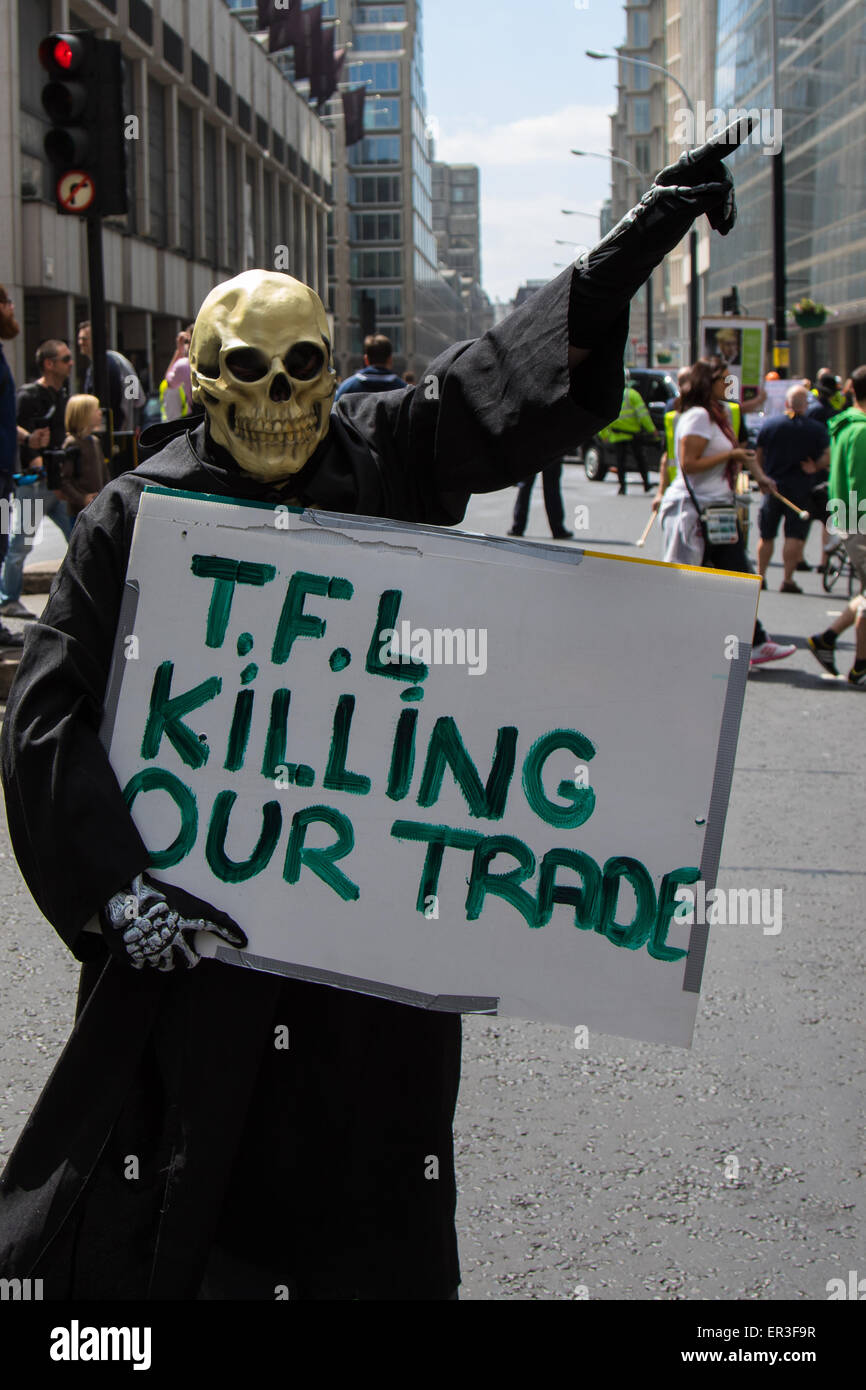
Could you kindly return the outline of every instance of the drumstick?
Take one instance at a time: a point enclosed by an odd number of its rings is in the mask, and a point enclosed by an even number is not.
[[[642,547],[644,544],[655,521],[657,513],[653,512],[640,538],[635,543],[637,547]]]
[[[776,491],[775,495],[778,499],[781,502],[797,514],[801,520],[805,520],[809,518],[810,514],[809,512],[799,507],[781,494]]]

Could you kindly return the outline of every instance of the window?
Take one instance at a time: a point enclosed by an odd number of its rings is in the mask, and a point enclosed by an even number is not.
[[[649,28],[649,15],[647,11],[633,10],[630,14],[630,47],[637,49],[645,49],[650,47]]]
[[[193,109],[178,101],[178,199],[179,221],[179,245],[189,257],[195,256],[194,225],[194,196],[195,184],[193,162]]]
[[[388,92],[400,91],[399,72],[399,63],[395,61],[384,61],[380,62],[364,61],[359,63],[353,63],[349,65],[348,81],[354,84],[366,84],[370,86],[372,91]]]
[[[150,234],[159,244],[164,245],[166,240],[166,181],[165,158],[165,89],[154,78],[148,78],[148,124],[150,225]]]
[[[387,31],[375,33],[367,33],[355,31],[353,42],[353,52],[383,52],[400,50],[403,46],[403,38],[401,33],[394,31]]]
[[[374,242],[402,240],[402,215],[398,212],[349,214],[349,238],[351,242],[363,241]]]
[[[218,212],[218,175],[216,130],[209,122],[204,123],[204,253],[206,261],[215,267],[218,262],[218,238],[217,234]]]
[[[402,277],[402,252],[398,250],[383,250],[381,251],[351,251],[350,256],[350,278],[354,280],[395,279]]]
[[[348,184],[348,200],[351,205],[398,203],[402,201],[401,180],[400,175],[380,175],[358,176],[349,175]]]
[[[649,91],[651,83],[651,70],[643,63],[626,64],[627,77],[627,84],[633,91]]]
[[[634,144],[634,162],[640,171],[645,174],[651,173],[651,163],[650,142],[647,140],[636,140]]]
[[[389,323],[385,326],[387,330],[386,335],[391,342],[394,353],[399,354],[403,352],[403,346],[404,340],[402,323]],[[351,353],[360,356],[363,352],[363,336],[361,324],[352,324],[350,327]]]
[[[400,148],[401,142],[399,136],[371,136],[364,138],[349,149],[349,161],[351,165],[366,164],[400,164]]]
[[[397,285],[367,288],[353,288],[351,296],[351,316],[360,320],[360,304],[362,293],[370,296],[375,300],[377,319],[381,317],[401,317],[403,312],[402,305],[402,287]]]
[[[650,98],[634,98],[631,102],[631,112],[632,116],[631,127],[632,132],[639,134],[649,133],[651,128],[650,109]]]
[[[364,115],[364,130],[397,128],[400,124],[400,103],[399,98],[371,98],[365,102]]]
[[[263,175],[264,216],[263,221],[265,245],[265,252],[264,263],[273,268],[275,257],[274,217],[274,177],[272,173],[266,170]]]
[[[235,274],[240,270],[239,253],[240,237],[239,214],[239,198],[238,147],[229,140],[226,147],[227,242],[226,249],[226,262]]]
[[[389,4],[387,5],[359,5],[357,12],[356,24],[376,24],[401,23],[406,21],[406,8],[404,4]]]

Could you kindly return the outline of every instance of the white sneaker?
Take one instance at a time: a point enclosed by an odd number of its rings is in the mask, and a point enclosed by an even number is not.
[[[750,660],[750,668],[756,666],[784,659],[793,655],[797,649],[795,645],[782,645],[769,640],[753,648]]]

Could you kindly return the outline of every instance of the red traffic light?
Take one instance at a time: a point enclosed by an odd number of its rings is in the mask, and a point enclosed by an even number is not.
[[[52,57],[54,62],[59,66],[68,70],[72,68],[74,60],[74,56],[73,51],[67,40],[61,38],[55,42],[52,52]]]
[[[76,73],[83,64],[87,51],[86,40],[92,37],[88,34],[83,37],[73,33],[53,33],[41,41],[39,48],[39,61],[52,75],[61,76]]]

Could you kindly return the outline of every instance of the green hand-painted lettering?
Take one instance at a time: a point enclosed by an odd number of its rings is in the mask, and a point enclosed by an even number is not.
[[[181,861],[191,849],[197,835],[198,819],[196,799],[192,791],[169,771],[157,768],[141,769],[132,777],[123,790],[123,796],[130,811],[139,792],[158,790],[166,791],[172,798],[180,811],[181,825],[177,837],[164,851],[150,851],[150,867],[161,869],[172,867]]]
[[[530,807],[541,819],[558,828],[575,828],[585,823],[592,814],[595,806],[595,791],[590,787],[578,786],[568,781],[560,781],[557,791],[568,805],[559,805],[548,799],[542,783],[542,770],[547,759],[555,750],[568,749],[586,763],[593,758],[596,750],[588,738],[577,730],[561,729],[544,734],[532,746],[524,761],[522,779],[525,796]]]
[[[196,577],[210,578],[215,581],[208,613],[206,633],[206,646],[218,649],[224,641],[235,588],[238,583],[259,586],[271,581],[277,573],[274,566],[216,556],[193,555],[191,563],[191,571]]]
[[[477,769],[466,749],[455,721],[452,716],[441,716],[436,722],[430,739],[417,803],[424,807],[432,806],[439,797],[445,766],[449,766],[468,805],[470,815],[495,820],[502,819],[515,763],[517,729],[506,725],[498,730],[493,762],[486,786],[482,785]]]
[[[231,810],[237,798],[237,793],[223,790],[215,799],[208,830],[205,851],[207,861],[214,874],[222,881],[228,883],[239,883],[254,877],[266,867],[272,856],[280,834],[282,823],[281,807],[277,801],[270,801],[263,806],[263,824],[257,843],[249,858],[243,861],[234,861],[226,855],[225,844]]]
[[[359,887],[336,866],[336,861],[348,855],[354,846],[354,830],[350,820],[338,810],[320,804],[299,811],[293,815],[283,874],[289,884],[297,883],[303,866],[309,868],[344,901],[356,901],[360,895]],[[304,843],[308,827],[315,822],[322,822],[330,826],[337,834],[337,840],[332,846],[325,848],[305,847]]]
[[[164,733],[183,761],[192,768],[201,768],[207,761],[210,749],[206,741],[202,741],[182,720],[183,716],[214,698],[222,688],[221,677],[212,677],[183,694],[170,698],[171,686],[174,664],[167,660],[157,668],[154,678],[148,716],[141,745],[141,757],[148,759],[156,758]]]

